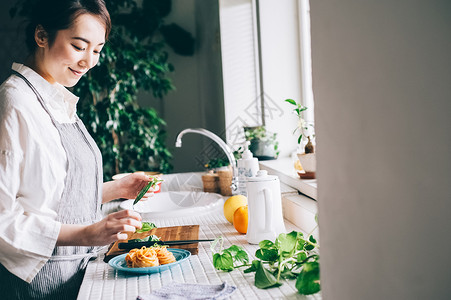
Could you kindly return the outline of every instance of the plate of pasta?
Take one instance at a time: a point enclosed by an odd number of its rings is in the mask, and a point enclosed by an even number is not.
[[[129,252],[115,257],[108,262],[110,266],[117,270],[127,272],[143,274],[156,273],[166,270],[176,265],[189,258],[191,254],[188,250],[173,248],[168,248],[164,246],[157,246],[155,247],[143,247],[140,249],[133,249]]]

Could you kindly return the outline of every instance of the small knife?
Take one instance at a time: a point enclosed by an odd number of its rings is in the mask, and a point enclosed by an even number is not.
[[[187,240],[167,241],[156,241],[136,242],[127,242],[119,243],[118,246],[119,249],[125,249],[127,250],[136,248],[140,248],[144,246],[148,247],[152,246],[156,244],[161,245],[180,245],[191,244],[201,242],[210,242],[215,240],[213,239],[203,239],[199,240]]]

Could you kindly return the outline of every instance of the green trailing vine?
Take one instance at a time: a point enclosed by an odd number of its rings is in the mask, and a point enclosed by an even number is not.
[[[290,279],[296,280],[295,286],[300,294],[307,295],[318,293],[320,289],[319,246],[314,238],[310,233],[306,239],[301,232],[293,231],[287,234],[283,233],[278,236],[274,242],[268,240],[264,240],[259,243],[259,248],[255,254],[256,259],[249,263],[249,257],[246,251],[242,247],[234,245],[223,250],[223,237],[217,239],[212,243],[211,248],[213,255],[213,264],[216,269],[224,271],[231,271],[238,268],[246,267],[243,273],[255,273],[255,286],[262,289],[277,287],[282,286],[283,280]],[[215,250],[219,244],[219,251]]]

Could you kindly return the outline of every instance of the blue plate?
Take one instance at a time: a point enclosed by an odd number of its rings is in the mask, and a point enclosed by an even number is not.
[[[168,269],[180,263],[190,257],[191,253],[187,250],[174,248],[168,248],[169,251],[172,252],[176,260],[176,262],[171,263],[163,265],[152,267],[136,268],[132,268],[128,267],[126,263],[125,258],[127,254],[120,255],[113,258],[108,262],[110,266],[117,270],[127,272],[143,274],[154,273],[160,272]]]

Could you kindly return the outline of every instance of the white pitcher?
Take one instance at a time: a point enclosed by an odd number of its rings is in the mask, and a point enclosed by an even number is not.
[[[280,182],[277,176],[268,175],[266,170],[259,170],[255,177],[250,177],[246,178],[246,185],[248,196],[248,226],[246,238],[250,244],[257,244],[264,239],[274,241],[277,236],[281,233],[286,233],[283,219],[280,186]]]

